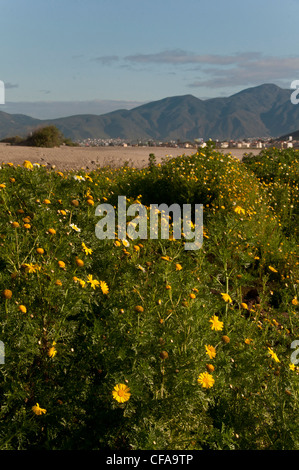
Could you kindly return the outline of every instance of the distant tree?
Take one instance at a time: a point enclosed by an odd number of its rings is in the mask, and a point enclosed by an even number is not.
[[[17,135],[18,136],[7,137],[2,139],[1,142],[6,143],[13,145],[18,145],[22,143],[24,139],[21,137]]]
[[[64,138],[63,143],[64,145],[69,146],[78,146],[79,144],[74,142],[69,138]]]
[[[65,138],[61,131],[54,125],[46,126],[45,127],[36,129],[25,138],[19,136],[7,137],[1,140],[1,142],[10,143],[11,145],[15,145],[41,147],[46,147],[50,148],[62,145],[71,146],[78,146],[77,143],[72,142],[70,138]]]
[[[57,127],[53,125],[44,127],[36,129],[32,134],[27,137],[27,139],[22,143],[29,146],[42,147],[54,147],[62,145],[64,141],[64,137]]]

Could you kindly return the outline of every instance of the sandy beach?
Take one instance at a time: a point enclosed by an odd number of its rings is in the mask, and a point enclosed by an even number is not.
[[[70,147],[64,146],[57,148],[45,148],[14,146],[0,143],[0,164],[11,162],[15,164],[23,164],[24,160],[28,160],[33,163],[37,163],[62,170],[77,170],[82,168],[88,170],[93,170],[99,167],[107,166],[118,167],[126,163],[130,166],[141,168],[147,166],[150,152],[154,154],[158,163],[169,156],[190,155],[195,153],[196,149],[164,147],[98,147]],[[245,152],[251,152],[255,154],[259,153],[261,149],[222,149],[223,152],[230,153],[241,160]]]

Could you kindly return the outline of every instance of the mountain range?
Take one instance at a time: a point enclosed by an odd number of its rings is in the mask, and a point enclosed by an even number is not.
[[[264,84],[246,89],[228,97],[213,98],[202,100],[189,94],[181,96],[168,97],[160,100],[147,103],[129,110],[122,109],[101,115],[87,114],[79,114],[61,118],[46,120],[37,119],[21,114],[10,114],[0,111],[0,139],[17,135],[25,137],[34,129],[48,125],[55,125],[66,137],[76,141],[88,138],[121,138],[129,141],[140,139],[167,141],[173,140],[190,141],[198,138],[218,140],[237,140],[258,137],[267,137],[278,138],[283,135],[290,135],[299,129],[299,106],[292,104],[290,98],[292,92],[288,89],[283,89],[273,84]]]

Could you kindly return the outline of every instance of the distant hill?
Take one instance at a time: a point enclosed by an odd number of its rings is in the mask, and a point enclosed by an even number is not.
[[[299,139],[299,130],[295,130],[277,138],[278,141],[288,141],[290,136],[292,136],[292,139],[298,141]]]
[[[196,138],[225,140],[232,139],[241,139],[253,137],[272,137],[276,138],[299,128],[299,107],[290,102],[291,90],[283,89],[273,84],[264,84],[259,86],[246,89],[229,97],[202,100],[191,95],[175,96],[152,102],[142,105],[130,110],[119,110],[101,115],[83,114],[48,120],[41,120],[18,114],[8,114],[0,111],[0,138],[15,135],[25,136],[38,126],[53,125],[57,126],[65,136],[73,140],[78,140],[88,138],[121,138],[129,140],[138,139],[151,139],[164,141],[171,140],[192,140]]]
[[[43,124],[40,120],[25,115],[19,114],[9,114],[4,112],[0,112],[0,138],[14,136],[18,135],[24,137],[31,131],[37,127]]]

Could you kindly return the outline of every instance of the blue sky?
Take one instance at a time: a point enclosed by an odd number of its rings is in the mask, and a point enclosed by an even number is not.
[[[284,88],[289,88],[291,81],[299,79],[298,30],[299,0],[170,0],[0,0],[0,79],[4,81],[6,104],[0,106],[0,111],[19,112],[44,118],[89,112],[99,114],[124,107],[131,108],[140,103],[157,100],[170,96],[190,94],[202,99],[221,96],[228,96],[245,88],[266,83],[274,83]]]

